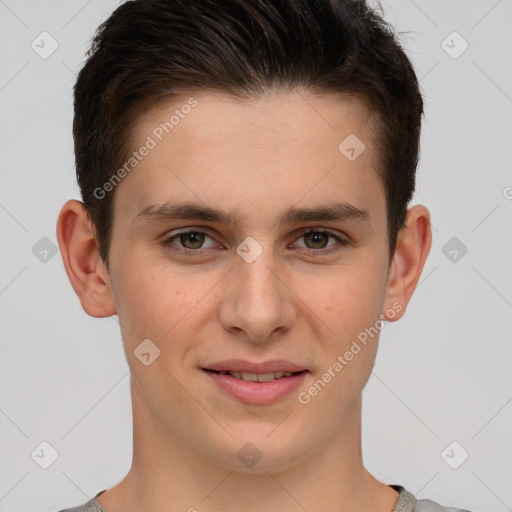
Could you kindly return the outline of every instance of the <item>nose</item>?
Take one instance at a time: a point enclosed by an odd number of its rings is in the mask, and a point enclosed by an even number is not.
[[[236,256],[233,269],[226,276],[223,299],[220,305],[219,316],[220,322],[223,328],[238,336],[243,335],[248,341],[255,342],[269,341],[278,333],[283,334],[292,328],[296,320],[296,309],[294,305],[294,295],[289,281],[283,271],[283,264],[278,265],[271,249],[266,247],[255,261],[249,262],[240,257]]]

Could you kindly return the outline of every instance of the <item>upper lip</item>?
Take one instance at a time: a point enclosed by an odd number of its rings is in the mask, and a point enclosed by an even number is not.
[[[233,359],[231,360],[226,360],[210,364],[208,366],[204,366],[203,369],[219,371],[233,371],[260,374],[272,373],[280,371],[287,372],[299,372],[307,370],[304,366],[299,365],[286,360],[272,360],[260,363],[255,363],[245,360]]]

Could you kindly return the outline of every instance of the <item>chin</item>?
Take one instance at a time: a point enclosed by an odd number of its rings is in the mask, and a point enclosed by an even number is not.
[[[239,473],[256,474],[276,473],[287,470],[297,464],[306,457],[307,448],[304,443],[304,437],[291,432],[282,425],[278,426],[278,423],[264,425],[258,424],[247,424],[242,428],[227,428],[233,437],[225,437],[223,442],[213,448],[211,455],[222,468]]]

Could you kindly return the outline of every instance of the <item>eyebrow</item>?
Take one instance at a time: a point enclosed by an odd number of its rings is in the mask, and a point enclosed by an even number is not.
[[[132,222],[156,222],[172,220],[199,220],[219,223],[231,226],[236,226],[240,219],[235,211],[222,210],[199,203],[183,202],[168,202],[158,205],[150,205],[143,208],[134,218]],[[345,202],[335,202],[330,204],[309,208],[298,208],[292,207],[284,211],[278,218],[276,224],[280,226],[295,224],[300,222],[323,221],[342,221],[346,220],[367,221],[371,219],[368,211]]]

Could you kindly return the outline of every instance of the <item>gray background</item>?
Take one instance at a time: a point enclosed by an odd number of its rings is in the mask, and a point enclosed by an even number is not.
[[[432,214],[433,246],[419,285],[403,320],[385,326],[374,372],[364,393],[363,442],[366,466],[379,480],[401,484],[419,497],[480,512],[512,511],[512,387],[511,383],[512,273],[512,174],[510,153],[512,140],[512,0],[449,1],[395,0],[382,3],[386,17],[402,34],[401,39],[417,70],[427,106],[415,203],[427,204]],[[118,2],[103,0],[0,0],[0,166],[2,177],[0,192],[0,220],[2,232],[0,279],[1,337],[0,376],[0,512],[44,512],[77,505],[122,479],[130,467],[132,426],[128,371],[116,317],[98,320],[85,315],[68,281],[56,245],[55,224],[60,207],[69,197],[80,198],[75,182],[71,132],[72,114],[72,86],[94,30],[113,10]],[[41,442],[48,442],[59,456],[46,470],[39,465],[50,462],[51,449]],[[53,43],[45,31],[59,44],[55,52],[43,59],[39,53],[51,51]],[[466,450],[470,456],[455,470],[447,464],[461,464]],[[470,46],[460,55],[465,40]]]

